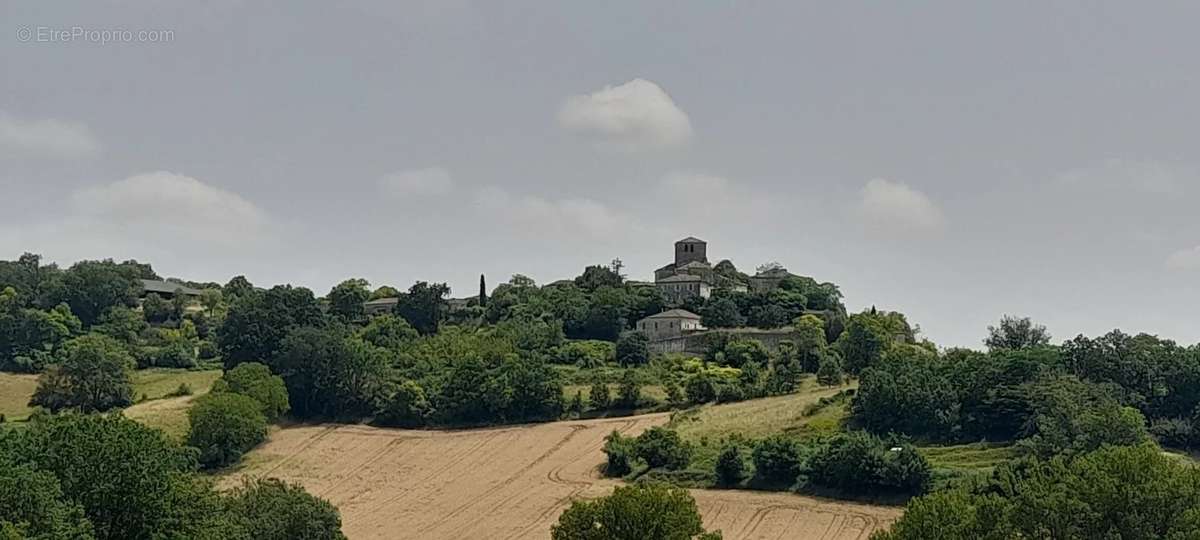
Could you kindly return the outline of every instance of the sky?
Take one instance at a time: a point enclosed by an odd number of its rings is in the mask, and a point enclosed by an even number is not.
[[[729,258],[744,272],[774,260],[795,273],[839,284],[851,312],[874,306],[903,312],[939,345],[980,347],[987,328],[1005,314],[1033,317],[1059,340],[1120,329],[1200,343],[1200,101],[1200,4],[1192,2],[455,2],[181,2],[34,2],[1,0],[0,27],[0,259],[31,251],[64,265],[85,258],[139,259],[166,277],[223,282],[242,273],[258,286],[292,282],[322,294],[351,276],[403,288],[418,280],[449,282],[454,297],[475,293],[480,273],[493,286],[520,272],[542,283],[578,275],[584,266],[621,258],[628,278],[646,280],[673,257],[673,241],[690,235],[705,239],[711,261]]]

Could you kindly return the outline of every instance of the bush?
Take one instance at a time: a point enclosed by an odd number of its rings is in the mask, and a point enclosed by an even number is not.
[[[259,402],[250,397],[234,393],[218,393],[204,396],[197,401],[188,414],[191,427],[187,439],[188,445],[200,449],[199,462],[207,467],[220,467],[235,463],[246,452],[263,441],[267,433],[267,422]]]
[[[60,365],[51,367],[40,376],[38,386],[30,401],[31,405],[45,407],[54,412],[64,409],[75,409],[85,412],[101,412],[131,404],[133,392],[130,371],[134,363],[123,345],[109,337],[96,334],[89,334],[64,343],[65,358]]]
[[[926,459],[909,445],[896,445],[864,432],[850,432],[837,435],[813,455],[809,462],[811,480],[817,484],[840,489],[853,493],[865,493],[883,490],[914,494],[925,492],[931,480],[931,468]]]
[[[167,397],[179,397],[192,395],[193,391],[191,387],[185,382],[183,382],[173,391],[168,394],[167,393]]]
[[[627,369],[623,372],[621,383],[618,389],[618,394],[617,399],[614,405],[619,408],[626,409],[633,409],[637,407],[641,397],[641,390],[635,375],[631,369]]]
[[[675,431],[660,427],[652,427],[636,438],[635,449],[636,456],[646,462],[649,467],[654,468],[660,467],[672,470],[683,469],[690,463],[692,452],[690,445],[683,441]]]
[[[589,404],[592,410],[601,411],[607,410],[612,405],[611,400],[610,392],[606,383],[598,380],[590,386],[589,397]]]
[[[740,446],[736,444],[730,444],[723,448],[718,457],[715,466],[715,472],[717,481],[720,485],[727,486],[735,485],[742,480],[745,475],[745,466],[741,452]]]
[[[240,364],[225,372],[222,376],[214,385],[213,393],[230,392],[247,396],[260,403],[262,412],[268,422],[273,422],[289,410],[289,398],[286,386],[282,378],[273,374],[267,366],[259,363],[250,362]]]
[[[716,399],[717,403],[730,403],[742,401],[746,399],[746,394],[744,391],[742,386],[734,384],[726,384],[720,386],[718,390]]]
[[[1150,434],[1163,446],[1182,449],[1189,449],[1193,444],[1195,439],[1193,426],[1191,422],[1184,419],[1175,418],[1171,419],[1155,419],[1149,429]]]
[[[641,332],[634,331],[623,333],[618,339],[615,346],[615,358],[618,364],[627,367],[646,364],[649,360],[648,339],[646,335]]]
[[[152,365],[159,367],[178,368],[188,368],[195,367],[197,358],[194,349],[189,340],[177,339],[161,347],[154,349],[150,355]]]
[[[344,540],[338,510],[329,502],[309,494],[300,486],[287,484],[277,479],[267,479],[249,480],[231,493],[228,506],[232,517],[244,523],[249,537],[255,540]]]
[[[635,439],[622,436],[618,431],[614,430],[605,439],[603,450],[607,457],[604,474],[610,477],[621,477],[632,472],[633,467]]]
[[[834,354],[826,354],[821,357],[818,368],[816,373],[816,377],[819,384],[827,386],[839,386],[843,383],[844,379],[841,362],[838,356]]]
[[[198,357],[202,360],[211,360],[216,358],[219,352],[215,344],[210,341],[204,340],[206,341],[200,341],[198,345]]]
[[[580,340],[566,343],[558,347],[553,357],[555,363],[570,365],[575,365],[581,368],[597,368],[602,367],[608,362],[615,358],[615,348],[612,342],[596,340]]]
[[[685,384],[685,392],[690,402],[697,404],[707,403],[716,400],[717,396],[717,386],[712,376],[705,373],[699,373],[688,378]]]
[[[551,528],[551,540],[687,540],[695,538],[699,540],[720,540],[720,532],[706,533],[694,499],[686,489],[657,484],[618,486],[611,495],[590,501],[575,501],[560,517],[558,523]]]
[[[782,435],[775,435],[759,441],[755,446],[752,452],[752,457],[756,470],[756,475],[760,480],[771,484],[782,485],[789,485],[794,483],[801,469],[802,461],[800,446],[795,440]]]
[[[432,412],[430,404],[422,387],[414,381],[409,380],[400,384],[392,394],[380,419],[381,423],[386,425],[411,428],[425,425]]]

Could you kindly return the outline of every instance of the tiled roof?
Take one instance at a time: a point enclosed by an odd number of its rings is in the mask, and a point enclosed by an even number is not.
[[[697,319],[698,320],[702,318],[699,315],[683,309],[672,309],[667,311],[646,317],[645,319],[677,318]]]

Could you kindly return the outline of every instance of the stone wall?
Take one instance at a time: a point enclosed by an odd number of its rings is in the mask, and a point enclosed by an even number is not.
[[[794,329],[790,327],[767,330],[753,328],[719,329],[687,333],[680,336],[649,341],[648,348],[652,354],[679,353],[703,355],[706,351],[710,336],[716,334],[723,334],[757,340],[772,352],[777,352],[781,342],[786,340],[795,342],[798,336]]]

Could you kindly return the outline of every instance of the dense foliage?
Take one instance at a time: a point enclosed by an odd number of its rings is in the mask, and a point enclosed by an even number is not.
[[[237,462],[244,453],[263,441],[267,433],[267,421],[262,411],[263,405],[252,397],[228,392],[220,392],[199,397],[188,413],[190,427],[187,438],[187,445],[199,449],[199,462],[206,467],[223,467]]]
[[[555,540],[717,540],[722,537],[719,532],[708,533],[704,529],[695,501],[686,490],[655,484],[640,484],[616,488],[611,495],[593,500],[575,501],[560,517],[558,523],[551,528],[551,537]]]
[[[938,492],[913,500],[904,515],[890,530],[872,536],[876,540],[926,539],[931,531],[937,531],[939,539],[958,540],[1023,538],[1119,538],[1129,540],[1195,538],[1200,526],[1200,470],[1177,462],[1150,445],[1131,447],[1110,447],[1071,458],[1059,457],[1042,461],[1027,461],[999,467],[987,481],[973,487]]]

